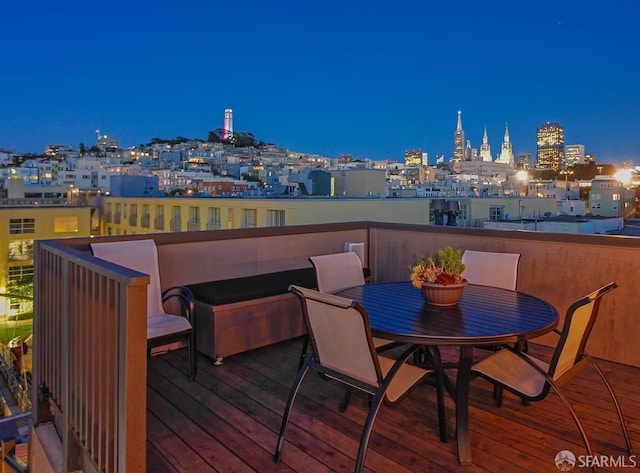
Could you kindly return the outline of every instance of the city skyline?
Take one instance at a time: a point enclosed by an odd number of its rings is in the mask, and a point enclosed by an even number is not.
[[[141,0],[134,5],[117,1],[108,7],[71,0],[62,9],[44,2],[21,4],[14,2],[5,7],[7,22],[0,34],[5,71],[0,76],[0,147],[25,152],[43,152],[46,144],[95,144],[96,128],[117,137],[123,147],[179,136],[206,139],[208,131],[222,127],[224,109],[234,109],[234,130],[252,132],[260,140],[295,150],[335,157],[343,153],[363,158],[403,160],[405,150],[420,148],[435,162],[436,155],[452,156],[458,109],[462,112],[465,140],[480,149],[485,124],[494,160],[498,155],[507,122],[514,153],[536,153],[536,129],[546,122],[558,122],[565,128],[565,144],[582,144],[602,162],[640,161],[640,92],[635,83],[639,67],[634,58],[640,46],[640,33],[634,28],[640,18],[640,3],[626,0],[606,8],[599,2],[539,2],[524,5],[493,1],[478,4],[466,0],[450,5],[429,5],[416,1],[402,1],[390,8],[329,0],[321,5],[303,5],[285,0],[272,5],[246,0],[234,7],[236,17],[225,18],[222,6],[189,0],[178,8]]]

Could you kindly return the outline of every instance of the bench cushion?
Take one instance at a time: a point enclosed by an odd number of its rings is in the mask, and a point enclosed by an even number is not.
[[[293,284],[308,288],[313,288],[317,286],[316,277],[314,267],[289,270],[238,278],[192,284],[188,286],[197,301],[215,306],[287,293],[289,285]]]

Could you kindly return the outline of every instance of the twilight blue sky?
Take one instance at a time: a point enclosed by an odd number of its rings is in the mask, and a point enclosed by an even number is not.
[[[179,135],[205,139],[208,131],[222,127],[224,108],[233,108],[235,130],[253,132],[256,138],[294,150],[336,156],[344,152],[363,158],[402,160],[404,150],[418,147],[429,153],[432,163],[437,153],[451,157],[457,110],[461,110],[466,137],[477,148],[481,142],[483,125],[487,125],[493,156],[499,152],[505,125],[508,121],[514,152],[535,152],[536,127],[549,120],[564,124],[567,144],[581,143],[603,163],[632,159],[640,165],[640,0],[484,0],[433,1],[417,0],[376,1],[210,0],[114,0],[107,2],[80,0],[5,1],[0,9],[0,147],[26,152],[41,152],[48,143],[94,145],[96,129],[118,137],[123,147],[149,142],[153,137],[173,138]]]

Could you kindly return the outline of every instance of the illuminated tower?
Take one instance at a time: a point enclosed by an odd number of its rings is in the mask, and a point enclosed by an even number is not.
[[[461,111],[458,111],[457,126],[456,131],[454,135],[454,148],[452,162],[460,162],[464,160],[464,132],[462,126]]]
[[[537,129],[537,145],[536,168],[559,170],[564,166],[564,128],[557,123],[552,123],[548,122]]]
[[[232,109],[225,109],[224,115],[223,134],[223,140],[227,141],[232,140],[233,136],[233,114]]]
[[[505,124],[505,132],[500,154],[500,155],[496,162],[507,164],[514,168],[514,157],[512,148],[512,144],[510,142],[508,127],[508,124]]]
[[[489,144],[488,141],[488,136],[487,131],[485,125],[482,143],[480,150],[480,153],[481,161],[490,162],[492,161],[491,149]]]

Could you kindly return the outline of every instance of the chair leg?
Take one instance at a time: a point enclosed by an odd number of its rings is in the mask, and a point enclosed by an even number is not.
[[[349,386],[347,386],[344,392],[343,397],[339,405],[339,412],[345,412],[347,409],[351,399],[353,391],[353,387]]]
[[[354,473],[361,473],[364,469],[365,456],[373,427],[374,422],[383,400],[385,392],[381,389],[376,395],[371,403],[371,407],[368,414],[362,433]]]
[[[615,394],[610,384],[606,378],[604,374],[594,360],[590,358],[590,362],[593,367],[600,377],[605,385],[609,393],[615,407],[616,411],[626,443],[628,452],[631,454],[633,454],[630,440],[626,426],[619,403]]]
[[[309,341],[309,337],[305,335],[304,339],[300,357],[299,361],[298,370],[300,370],[305,360],[308,348]]]
[[[589,456],[593,456],[593,452],[585,430],[582,424],[575,411],[571,405],[568,400],[556,385],[550,378],[545,376],[550,385],[559,397],[571,415],[578,429],[581,436],[586,449]],[[591,470],[595,473],[598,471],[594,463]]]
[[[503,396],[503,390],[502,386],[496,385],[494,385],[494,399],[496,400],[496,404],[497,408],[502,406]]]
[[[273,459],[275,463],[279,463],[284,445],[286,429],[287,429],[289,419],[295,398],[309,367],[305,364],[299,371],[289,396],[285,409],[280,430],[277,444]]]
[[[188,342],[189,371],[189,381],[194,381],[197,373],[197,356],[196,351],[195,330],[190,335]]]

